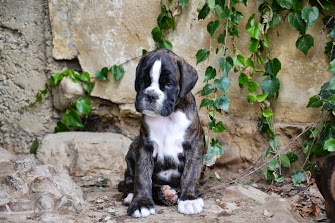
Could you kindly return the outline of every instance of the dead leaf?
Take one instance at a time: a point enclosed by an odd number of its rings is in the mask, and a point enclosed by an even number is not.
[[[320,206],[317,204],[312,202],[313,215],[317,217],[320,216],[321,210],[320,211]]]

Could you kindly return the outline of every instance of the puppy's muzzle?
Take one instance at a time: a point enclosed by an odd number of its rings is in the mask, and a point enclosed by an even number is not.
[[[151,104],[151,103],[155,103],[156,101],[159,97],[156,93],[149,91],[150,92],[146,92],[144,95],[144,97],[146,101],[147,102]]]

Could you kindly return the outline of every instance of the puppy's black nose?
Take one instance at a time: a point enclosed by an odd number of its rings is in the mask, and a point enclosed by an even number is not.
[[[156,94],[150,93],[146,93],[145,96],[146,100],[151,103],[158,99],[158,95]]]

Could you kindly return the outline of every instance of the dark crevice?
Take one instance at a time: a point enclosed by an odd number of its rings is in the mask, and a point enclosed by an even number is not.
[[[65,66],[69,69],[72,69],[79,73],[82,73],[82,69],[79,61],[78,58],[73,58],[75,59],[67,60],[57,60],[57,62],[58,62]]]

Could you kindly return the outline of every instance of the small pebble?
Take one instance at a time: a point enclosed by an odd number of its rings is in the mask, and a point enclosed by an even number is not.
[[[91,176],[85,176],[81,177],[81,180],[84,181],[89,181],[93,179],[93,177]]]

